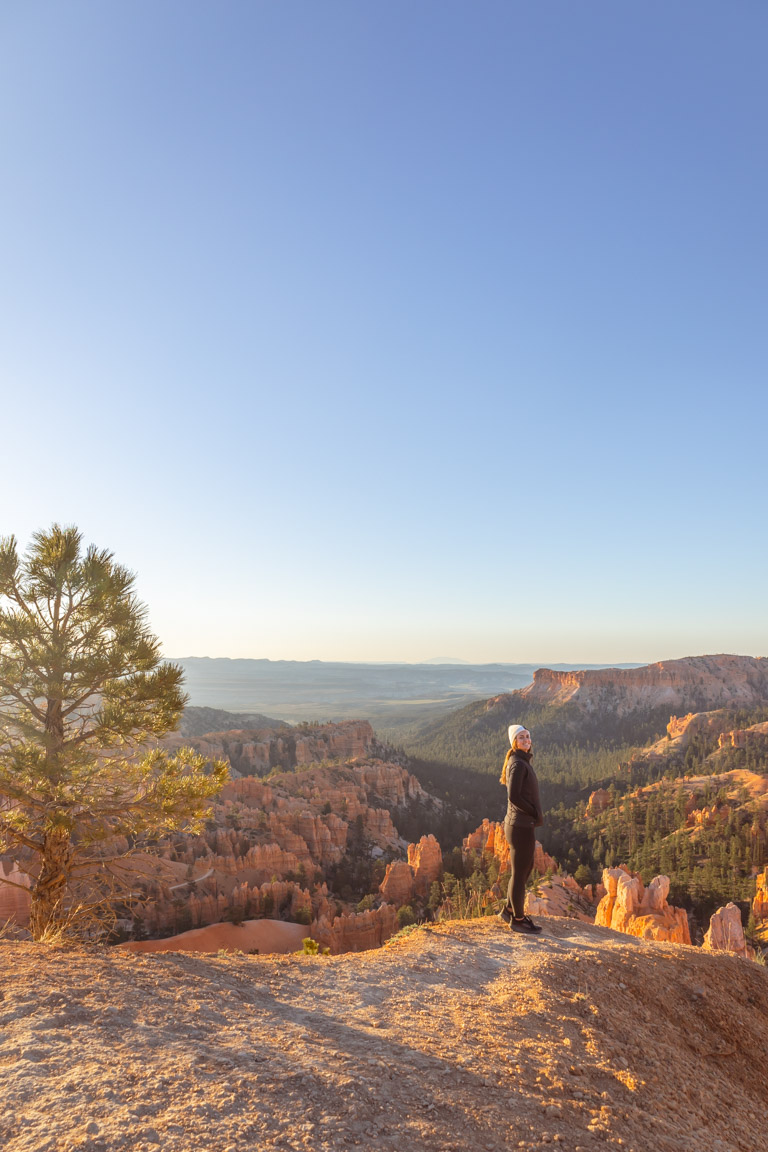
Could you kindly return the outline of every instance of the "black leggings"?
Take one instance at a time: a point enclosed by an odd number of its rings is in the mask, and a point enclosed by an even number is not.
[[[506,907],[518,919],[523,917],[526,885],[533,869],[535,846],[535,828],[505,824],[505,833],[510,846],[510,857],[511,873],[509,882]]]

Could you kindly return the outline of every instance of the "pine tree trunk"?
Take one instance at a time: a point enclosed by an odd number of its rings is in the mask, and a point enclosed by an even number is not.
[[[52,830],[45,834],[40,873],[31,891],[30,930],[34,941],[39,941],[47,930],[62,922],[63,916],[62,900],[70,877],[73,855],[69,832],[64,830]]]

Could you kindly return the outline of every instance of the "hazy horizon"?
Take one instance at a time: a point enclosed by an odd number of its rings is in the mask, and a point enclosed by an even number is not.
[[[665,657],[650,661],[625,660],[617,661],[587,661],[579,662],[560,660],[545,662],[533,660],[459,660],[441,661],[433,659],[419,660],[382,660],[372,659],[356,660],[330,659],[319,657],[301,659],[285,657],[223,656],[214,656],[203,654],[165,655],[164,659],[171,661],[194,660],[212,660],[266,663],[314,663],[343,664],[367,666],[408,666],[479,667],[483,666],[526,667],[554,667],[566,666],[570,669],[618,667],[630,668],[700,656],[734,655],[749,657],[754,659],[767,658],[759,654],[739,652],[688,652],[685,656]]]

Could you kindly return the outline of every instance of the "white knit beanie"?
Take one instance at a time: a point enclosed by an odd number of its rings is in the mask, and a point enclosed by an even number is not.
[[[510,746],[512,746],[516,736],[523,732],[529,731],[522,725],[518,724],[514,724],[509,726],[508,732],[509,736]]]

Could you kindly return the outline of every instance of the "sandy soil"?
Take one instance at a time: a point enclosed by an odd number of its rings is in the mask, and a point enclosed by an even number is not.
[[[643,941],[577,922],[551,919],[538,939],[512,935],[494,919],[438,924],[392,941],[380,951],[336,957],[148,955],[114,951],[55,952],[24,943],[0,943],[0,1062],[3,1090],[0,1144],[5,1152],[158,1152],[238,1152],[266,1149],[492,1150],[553,1145],[570,1152],[615,1146],[626,1152],[751,1152],[764,1148],[768,1102],[768,971],[732,956]]]

